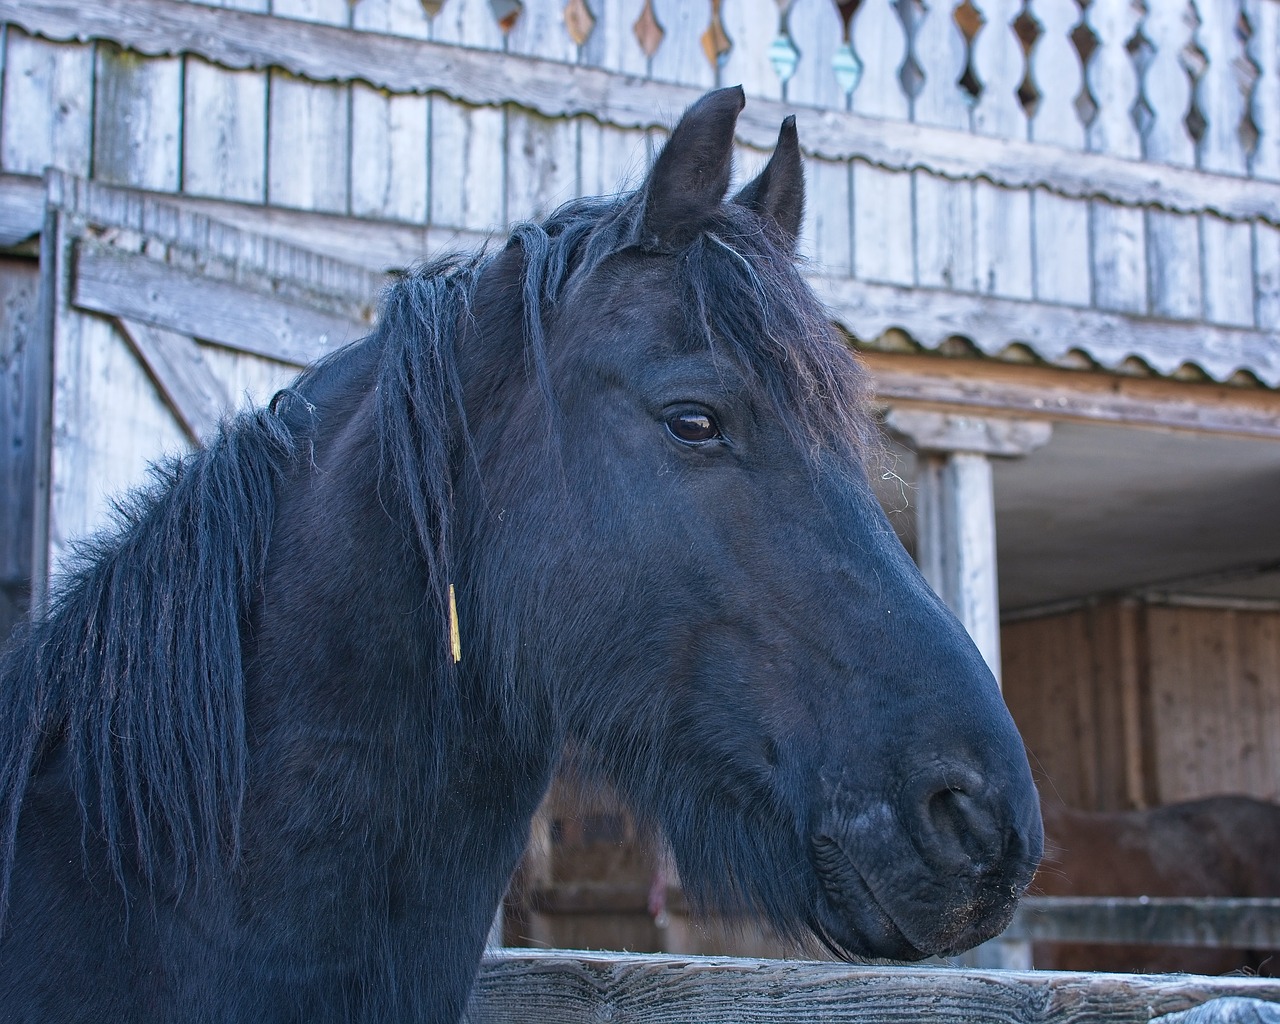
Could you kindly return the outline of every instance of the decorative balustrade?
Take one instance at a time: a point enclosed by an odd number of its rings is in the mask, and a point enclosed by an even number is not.
[[[0,173],[36,176],[49,165],[111,184],[198,197],[484,233],[578,195],[607,193],[634,179],[682,107],[716,84],[741,83],[752,98],[738,125],[747,168],[772,146],[781,116],[797,111],[808,162],[810,204],[803,245],[834,315],[855,337],[872,338],[897,327],[928,348],[959,334],[992,355],[1016,343],[1049,361],[1086,357],[1111,368],[1135,357],[1162,374],[1192,363],[1218,381],[1242,371],[1274,387],[1280,377],[1280,0],[220,0],[139,0],[106,6],[85,0],[0,0],[4,55],[0,101]]]
[[[273,0],[273,14],[536,55],[697,86],[742,82],[750,94],[903,121],[967,130],[979,135],[1033,141],[1222,173],[1280,180],[1280,2],[1271,0],[753,0],[388,0]],[[230,5],[266,9],[265,0]]]

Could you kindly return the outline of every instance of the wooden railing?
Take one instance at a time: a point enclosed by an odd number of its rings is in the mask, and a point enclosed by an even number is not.
[[[1252,950],[1280,950],[1280,899],[1115,897],[1027,897],[1021,902],[1009,929],[968,956],[967,962],[977,966],[1027,970],[1034,966],[1031,947],[1036,942],[1175,946]]]
[[[572,1024],[630,1020],[642,1024],[781,1024],[816,1021],[825,1024],[882,1024],[887,1021],[965,1024],[994,1021],[1018,1024],[1140,1024],[1224,997],[1280,1001],[1280,981],[1255,978],[1209,978],[1186,975],[1157,977],[1047,972],[959,970],[951,968],[860,966],[814,962],[506,949],[486,955],[467,1015],[468,1024],[510,1024],[542,1021]]]

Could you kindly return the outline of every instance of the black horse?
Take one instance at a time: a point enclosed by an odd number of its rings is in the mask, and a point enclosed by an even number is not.
[[[562,749],[571,743],[668,837],[690,896],[720,910],[761,914],[785,934],[814,933],[835,952],[907,959],[964,949],[1002,929],[1041,855],[1041,823],[1023,746],[980,655],[907,558],[874,499],[863,468],[875,450],[864,376],[794,267],[804,179],[792,120],[762,174],[725,202],[741,89],[722,89],[691,108],[635,194],[573,202],[492,254],[433,263],[390,287],[373,334],[318,364],[270,405],[231,422],[202,451],[162,467],[151,490],[136,495],[2,662],[0,817],[5,912],[0,950],[0,1020],[27,1022],[456,1021],[465,1005],[488,928]]]

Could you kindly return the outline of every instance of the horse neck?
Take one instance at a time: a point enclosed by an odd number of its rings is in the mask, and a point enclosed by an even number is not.
[[[456,884],[495,888],[495,904],[526,838],[529,821],[547,783],[555,752],[512,737],[501,707],[488,694],[483,645],[471,646],[458,666],[447,657],[449,625],[412,529],[397,507],[399,484],[382,478],[376,429],[377,401],[369,385],[355,397],[335,396],[330,409],[315,401],[318,423],[312,457],[301,461],[280,493],[268,565],[260,596],[252,611],[246,665],[251,761],[310,759],[362,772],[372,791],[357,788],[344,795],[355,803],[375,801],[389,835],[415,837],[415,861],[466,866]],[[434,851],[431,836],[442,837],[443,847]],[[462,833],[456,826],[462,819],[472,824]]]

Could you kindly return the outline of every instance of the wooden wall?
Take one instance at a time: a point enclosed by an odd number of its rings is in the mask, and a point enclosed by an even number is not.
[[[33,379],[41,370],[37,356],[39,328],[37,317],[38,268],[35,260],[0,257],[0,645],[26,610],[30,591],[36,461],[36,411],[32,405],[41,391]]]
[[[680,110],[711,86],[741,82],[751,100],[738,128],[744,169],[758,167],[785,114],[797,114],[812,189],[803,247],[835,316],[856,336],[871,339],[896,326],[932,349],[960,333],[991,354],[1018,342],[1051,362],[1080,351],[1108,368],[1137,357],[1162,374],[1192,362],[1218,381],[1244,370],[1275,386],[1280,375],[1280,7],[1272,0],[1218,0],[1201,19],[1178,18],[1166,3],[1144,9],[1122,0],[984,0],[968,5],[985,29],[966,32],[942,5],[816,0],[594,0],[566,21],[564,0],[493,5],[486,0],[267,0],[84,2],[0,0],[0,172],[34,179],[50,166],[106,183],[351,218],[373,218],[481,233],[536,215],[576,195],[608,193],[635,178]]]
[[[1040,782],[1072,807],[1101,810],[1157,805],[1221,793],[1243,793],[1280,801],[1280,611],[1108,601],[1057,614],[1006,624],[1002,632],[1005,697],[1030,751]]]

